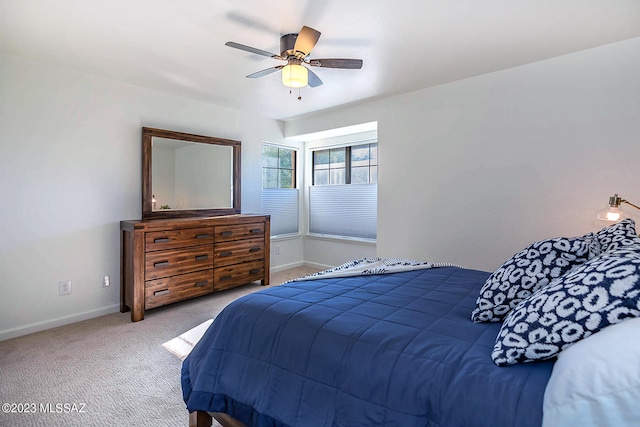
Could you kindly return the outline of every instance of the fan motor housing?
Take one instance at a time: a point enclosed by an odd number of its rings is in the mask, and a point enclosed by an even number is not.
[[[296,40],[297,40],[298,34],[293,33],[287,34],[282,36],[280,40],[280,48],[281,52],[280,56],[285,59],[291,57],[291,56],[296,57],[294,48]]]

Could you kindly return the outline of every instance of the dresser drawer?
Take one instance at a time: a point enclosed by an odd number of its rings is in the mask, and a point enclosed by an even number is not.
[[[145,309],[153,308],[167,304],[211,293],[213,292],[213,269],[174,276],[145,282]]]
[[[260,261],[248,262],[214,269],[214,290],[218,291],[244,284],[257,280],[262,280],[265,274],[264,261]]]
[[[145,281],[181,274],[208,269],[213,267],[213,245],[201,246],[154,252],[150,252],[145,255]]]
[[[215,242],[216,243],[261,237],[264,239],[264,223],[247,223],[249,224],[244,224],[225,226],[215,226]]]
[[[250,261],[260,260],[264,258],[264,239],[247,239],[234,242],[229,242],[216,244],[214,248],[215,266],[220,267]]]
[[[145,251],[150,252],[171,249],[200,245],[213,244],[213,227],[204,227],[202,228],[189,228],[145,233]]]

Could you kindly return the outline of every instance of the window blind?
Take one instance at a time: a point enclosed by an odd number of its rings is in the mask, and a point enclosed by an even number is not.
[[[299,232],[299,228],[298,221],[299,217],[298,212],[299,202],[298,189],[290,189],[275,188],[271,189],[262,189],[262,214],[267,214],[271,216],[271,236],[291,234],[295,234]]]
[[[352,184],[350,185],[339,185],[311,186],[309,196],[309,232],[318,234],[369,239],[377,239],[377,184]]]

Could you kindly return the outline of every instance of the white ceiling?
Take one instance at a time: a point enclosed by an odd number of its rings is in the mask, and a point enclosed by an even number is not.
[[[22,57],[127,83],[284,120],[346,104],[407,92],[640,36],[640,0],[264,0],[54,0],[0,0],[0,53]],[[225,42],[232,41],[279,54],[279,36],[298,32],[304,24],[323,33],[309,57],[316,58],[361,58],[365,63],[361,70],[312,68],[325,84],[316,88],[306,87],[292,93],[280,83],[279,72],[257,79],[244,78],[248,74],[281,64],[277,60],[226,47]]]

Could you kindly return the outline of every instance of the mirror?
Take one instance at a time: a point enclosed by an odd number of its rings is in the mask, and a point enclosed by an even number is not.
[[[158,129],[142,127],[143,162],[142,219],[149,219],[223,215],[240,213],[240,141],[184,133]]]

